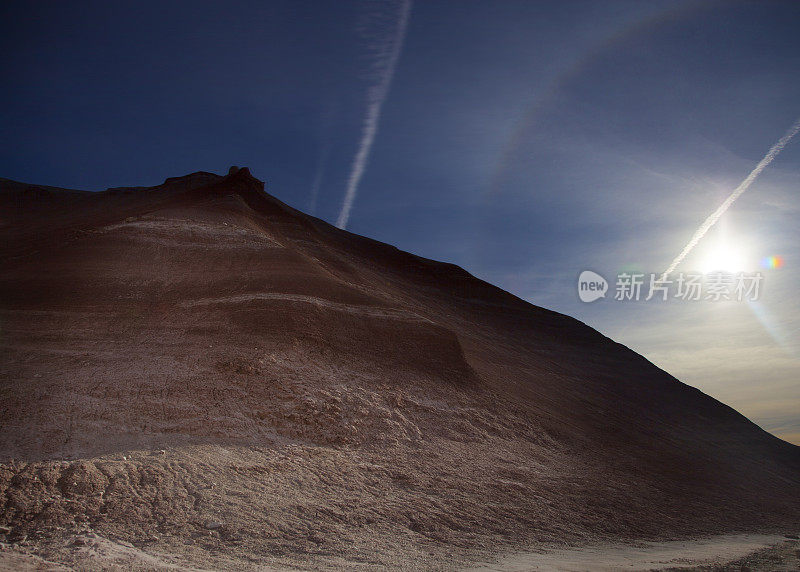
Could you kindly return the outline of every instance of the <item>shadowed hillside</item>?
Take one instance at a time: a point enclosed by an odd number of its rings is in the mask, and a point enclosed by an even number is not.
[[[0,513],[9,539],[54,547],[65,534],[91,529],[101,538],[140,550],[173,554],[176,562],[217,568],[280,565],[434,567],[477,559],[485,550],[606,539],[665,538],[732,531],[785,531],[800,526],[800,449],[764,432],[735,411],[666,374],[639,355],[572,318],[528,304],[452,265],[428,260],[335,228],[293,209],[264,192],[263,184],[243,168],[223,177],[204,172],[167,180],[162,186],[87,193],[0,180]],[[86,558],[72,551],[61,558]]]

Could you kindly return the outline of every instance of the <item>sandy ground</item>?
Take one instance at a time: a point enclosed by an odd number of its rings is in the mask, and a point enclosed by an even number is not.
[[[546,549],[533,553],[508,555],[497,562],[452,568],[473,572],[559,571],[563,572],[606,571],[694,570],[703,571],[752,571],[789,572],[800,570],[800,541],[777,535],[753,535],[741,534],[682,541],[646,542],[631,544],[602,544],[570,549]],[[193,571],[202,569],[187,566],[168,554],[147,552],[136,548],[131,544],[112,541],[90,532],[71,537],[59,547],[47,550],[49,560],[30,552],[22,547],[0,545],[0,571],[34,570],[39,571],[62,571],[79,569],[128,570],[168,570]],[[246,569],[265,571],[298,569],[255,565]]]
[[[634,544],[600,544],[584,547],[510,555],[495,562],[476,566],[468,569],[474,571],[521,572],[531,570],[577,572],[589,570],[604,571],[629,570],[634,571],[704,569],[718,569],[755,556],[763,556],[763,551],[780,556],[780,560],[765,560],[769,570],[794,570],[793,566],[798,563],[796,551],[792,553],[791,548],[797,548],[800,542],[778,535],[745,535],[724,535],[703,539],[660,542],[645,542]],[[762,569],[752,567],[756,562],[751,562],[750,570]]]

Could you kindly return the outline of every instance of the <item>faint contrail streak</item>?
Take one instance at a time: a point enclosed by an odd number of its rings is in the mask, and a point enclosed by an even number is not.
[[[382,107],[388,95],[391,84],[402,50],[412,6],[412,0],[402,0],[399,16],[388,56],[382,66],[378,82],[370,87],[367,96],[367,111],[364,119],[361,138],[358,149],[353,161],[347,184],[345,196],[336,226],[343,229],[347,226],[360,181],[364,173],[378,128]]]
[[[326,167],[332,146],[331,133],[338,108],[335,102],[329,104],[322,116],[319,132],[320,147],[315,168],[315,175],[311,187],[309,202],[309,214],[315,215],[319,194],[324,178]]]
[[[312,186],[309,203],[309,214],[315,215],[316,208],[319,192],[323,178],[325,166],[330,152],[330,144],[326,142],[323,146],[318,158],[315,177]]]
[[[661,276],[660,280],[664,281],[669,273],[673,272],[677,267],[693,249],[708,231],[737,199],[746,191],[765,168],[769,165],[800,130],[800,119],[798,119],[777,143],[773,145],[764,157],[750,173],[726,199],[701,225],[681,252],[671,263]]]

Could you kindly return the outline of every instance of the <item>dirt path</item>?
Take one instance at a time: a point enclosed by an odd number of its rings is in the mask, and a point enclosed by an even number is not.
[[[755,571],[786,572],[800,570],[800,541],[774,535],[726,535],[702,540],[639,543],[635,545],[609,544],[539,553],[517,554],[503,558],[497,563],[484,565],[469,570],[519,571],[540,570],[548,571],[695,570],[722,572],[746,570]],[[224,556],[213,563],[200,563],[200,568],[184,566],[167,554],[149,554],[124,543],[118,543],[92,534],[78,537],[81,544],[69,543],[49,552],[47,559],[8,545],[0,545],[0,572],[21,570],[40,571],[57,571],[79,569],[138,570],[178,570],[187,572],[213,568],[226,561]],[[234,569],[243,563],[232,558],[224,568]],[[328,565],[333,568],[347,568],[340,560],[332,560]],[[265,572],[282,569],[259,566],[258,570]],[[400,562],[395,562],[400,569],[415,569]]]
[[[773,548],[783,560],[796,558],[796,550],[787,552],[784,545],[799,544],[779,535],[725,535],[707,539],[697,540],[639,543],[635,545],[609,544],[534,553],[515,554],[501,558],[498,562],[481,565],[472,570],[512,572],[533,570],[554,571],[655,570],[695,569],[701,567],[713,569],[751,557],[763,550]],[[794,569],[790,567],[781,568],[780,562],[770,562],[769,570]],[[768,556],[765,562],[771,561]]]

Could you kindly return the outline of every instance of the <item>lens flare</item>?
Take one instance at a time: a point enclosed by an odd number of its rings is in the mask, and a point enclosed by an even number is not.
[[[782,268],[784,264],[783,257],[776,255],[765,257],[762,261],[762,267],[769,269],[777,269]]]

